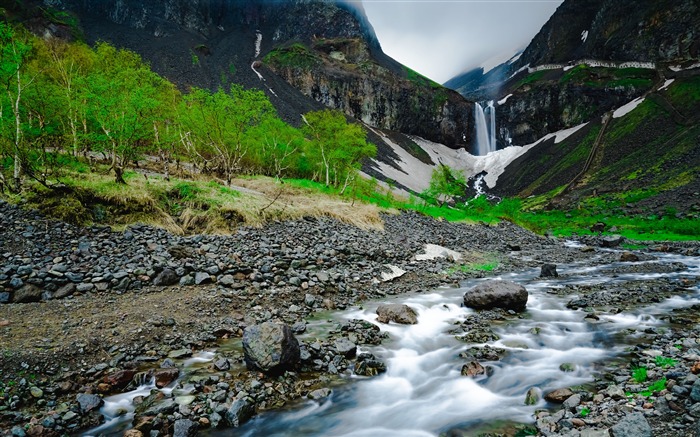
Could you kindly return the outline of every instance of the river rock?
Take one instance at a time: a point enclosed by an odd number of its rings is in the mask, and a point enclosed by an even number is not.
[[[81,412],[84,414],[94,410],[102,406],[104,402],[102,398],[96,395],[90,394],[78,394],[76,399],[79,404]]]
[[[555,264],[543,264],[541,267],[540,276],[541,278],[550,277],[558,277],[558,275],[557,268]]]
[[[266,322],[261,324],[249,326],[244,330],[243,337],[244,358],[248,369],[261,371],[274,374],[295,369],[300,361],[300,350],[298,342],[287,325],[271,322]]]
[[[198,425],[197,423],[187,419],[175,420],[174,427],[173,437],[193,437],[197,435]]]
[[[242,399],[238,399],[233,402],[225,414],[225,419],[230,426],[237,427],[242,425],[255,415],[255,406],[247,397]]]
[[[641,412],[634,412],[629,414],[628,414],[618,423],[610,429],[610,435],[613,437],[652,437],[652,430],[647,420]]]
[[[548,402],[557,403],[562,403],[574,394],[570,389],[566,388],[558,389],[553,391],[546,394],[545,398]]]
[[[172,382],[176,380],[179,375],[179,370],[176,368],[162,368],[158,369],[154,372],[154,376],[156,387],[160,388],[164,388]]]
[[[123,437],[142,437],[145,435],[140,430],[134,429],[129,429],[124,432]]]
[[[531,388],[530,388],[526,394],[525,401],[525,405],[526,405],[530,406],[535,405],[539,402],[540,398],[540,392],[537,388],[533,387]]]
[[[623,243],[624,239],[624,237],[620,235],[608,235],[610,236],[605,236],[600,239],[600,243],[602,247],[604,247],[611,248],[616,247]]]
[[[335,348],[338,353],[346,358],[353,358],[356,354],[357,347],[355,343],[344,337],[337,339],[334,343]]]
[[[386,365],[382,362],[376,359],[375,355],[368,353],[361,353],[358,357],[355,363],[354,368],[354,373],[361,376],[375,376],[386,371]]]
[[[621,262],[634,262],[639,261],[639,256],[633,253],[633,252],[626,251],[621,254],[620,259]]]
[[[465,306],[476,309],[488,310],[498,308],[517,311],[523,311],[526,307],[528,296],[527,290],[522,286],[513,282],[507,281],[492,280],[480,284],[472,288],[466,292],[463,299]]]
[[[691,389],[690,398],[695,402],[700,402],[700,379],[697,379],[693,384]]]
[[[195,275],[194,280],[194,284],[197,285],[201,285],[208,284],[212,282],[212,279],[209,273],[205,272],[196,272]]]
[[[409,306],[402,304],[382,304],[377,308],[376,312],[378,316],[377,319],[378,322],[387,324],[393,321],[394,322],[400,324],[416,324],[418,323],[416,311]]]
[[[471,361],[462,366],[461,373],[464,376],[473,377],[487,373],[485,369],[481,364],[476,361]]]

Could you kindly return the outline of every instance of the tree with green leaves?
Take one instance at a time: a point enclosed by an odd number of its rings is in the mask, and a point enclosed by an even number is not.
[[[423,196],[433,199],[437,202],[440,208],[449,200],[465,194],[467,185],[464,175],[458,171],[444,164],[441,164],[434,169],[431,178],[429,188],[423,192]]]
[[[266,119],[275,116],[275,110],[266,95],[261,91],[244,89],[240,86],[233,84],[228,92],[221,89],[214,93],[196,88],[186,95],[180,109],[180,121],[182,125],[182,140],[187,149],[205,162],[212,161],[224,176],[228,185],[230,185],[234,174],[241,171],[241,162],[250,150],[251,130]]]
[[[258,125],[251,129],[249,139],[250,143],[256,145],[253,149],[253,165],[262,173],[281,179],[283,174],[294,164],[296,158],[300,156],[300,152],[304,139],[303,135],[298,130],[284,122],[279,117],[267,117]]]
[[[358,173],[362,160],[376,156],[376,146],[366,142],[366,133],[360,125],[347,122],[346,117],[338,110],[323,110],[307,113],[304,117],[304,125],[301,130],[309,140],[307,148],[307,156],[311,159],[315,159],[323,174],[326,186],[343,186],[342,192],[350,185]]]
[[[22,162],[26,154],[23,148],[22,125],[22,101],[23,93],[26,89],[33,82],[33,78],[24,76],[24,68],[32,48],[29,37],[16,29],[5,23],[0,22],[0,80],[6,94],[7,99],[3,101],[0,107],[0,131],[4,140],[9,140],[13,156],[13,182],[15,191],[19,191],[21,186]],[[6,107],[10,109],[9,114]]]
[[[111,168],[115,174],[115,180],[119,183],[125,183],[123,176],[125,167],[129,162],[137,160],[153,141],[154,136],[153,123],[162,108],[161,97],[163,90],[173,86],[149,69],[137,54],[131,51],[118,49],[106,43],[98,43],[96,50],[96,66],[89,74],[86,80],[88,86],[87,109],[97,127],[91,134],[95,145],[111,159]]]

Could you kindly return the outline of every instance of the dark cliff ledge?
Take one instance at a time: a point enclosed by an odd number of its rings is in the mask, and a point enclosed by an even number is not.
[[[360,5],[353,2],[334,2],[314,0],[293,0],[282,2],[259,0],[157,0],[146,2],[134,0],[107,0],[92,2],[81,0],[44,0],[44,4],[53,8],[76,12],[88,41],[104,40],[134,50],[150,62],[154,70],[175,82],[183,91],[192,86],[214,88],[232,82],[263,89],[287,121],[298,124],[301,113],[324,106],[337,109],[372,126],[420,136],[455,148],[466,147],[473,133],[470,103],[458,94],[442,87],[409,70],[382,52],[379,42]],[[250,67],[256,59],[256,40],[261,37],[258,60],[300,49],[306,50],[314,60],[313,65],[287,65],[277,62],[265,62],[254,67],[266,77],[264,83]],[[337,58],[340,52],[345,58]]]

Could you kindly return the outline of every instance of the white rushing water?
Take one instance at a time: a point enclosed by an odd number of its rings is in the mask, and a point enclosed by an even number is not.
[[[497,146],[496,137],[496,115],[493,101],[489,101],[485,109],[477,101],[475,104],[475,108],[474,115],[475,119],[476,143],[477,152],[478,156],[484,156],[491,152],[496,151]]]
[[[417,311],[419,323],[415,325],[380,325],[392,338],[380,346],[368,349],[387,364],[387,373],[370,379],[354,377],[358,382],[335,389],[330,398],[322,401],[310,401],[294,411],[263,413],[241,429],[225,431],[226,435],[263,436],[413,436],[435,436],[453,429],[471,429],[498,420],[531,423],[535,410],[547,407],[544,399],[531,407],[524,404],[527,391],[533,387],[541,393],[591,382],[594,374],[606,362],[621,354],[627,345],[622,342],[620,332],[628,328],[642,329],[661,325],[660,315],[670,310],[699,302],[700,291],[697,286],[688,296],[678,296],[636,312],[601,316],[598,322],[587,321],[585,311],[566,309],[566,303],[576,296],[558,296],[553,291],[567,285],[613,284],[624,280],[662,277],[700,276],[700,259],[661,254],[658,263],[681,261],[689,266],[688,270],[672,274],[625,275],[610,273],[610,269],[623,263],[597,267],[559,266],[560,279],[538,279],[539,269],[499,277],[526,285],[529,292],[528,308],[521,318],[492,325],[500,339],[488,344],[508,351],[501,361],[480,363],[493,368],[493,375],[474,378],[462,376],[459,370],[468,361],[457,356],[473,345],[458,340],[448,332],[473,311],[460,305],[464,291],[482,280],[466,281],[461,288],[445,288],[398,298],[397,302],[405,303]],[[340,314],[343,319],[363,319],[376,323],[376,302],[364,308]],[[575,371],[563,372],[559,366],[565,363],[575,364]]]

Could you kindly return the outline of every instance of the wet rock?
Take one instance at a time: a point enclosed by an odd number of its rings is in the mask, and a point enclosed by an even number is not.
[[[476,309],[487,310],[499,308],[516,311],[522,311],[526,308],[526,304],[528,299],[528,293],[524,286],[508,281],[504,281],[492,280],[480,284],[472,288],[466,292],[463,299],[465,306]]]
[[[624,418],[610,429],[610,433],[611,437],[652,437],[652,430],[647,420],[642,413],[635,412],[626,415]]]
[[[156,387],[161,388],[165,387],[171,383],[176,380],[179,375],[179,370],[176,368],[162,368],[158,369],[154,372],[154,376]]]
[[[242,425],[255,415],[255,405],[247,398],[235,400],[226,412],[225,415],[226,422],[231,426],[238,427]]]
[[[105,401],[99,396],[91,394],[78,394],[76,399],[79,404],[81,412],[84,414],[94,410],[102,406]]]
[[[187,419],[181,419],[175,421],[174,426],[173,437],[193,437],[197,435],[198,427],[198,423],[192,421]]]
[[[620,235],[608,235],[610,236],[605,236],[600,238],[600,244],[602,247],[613,248],[618,246],[624,242],[624,237]]]
[[[531,387],[526,394],[525,401],[525,405],[526,405],[530,406],[535,405],[539,402],[540,398],[540,390],[534,387]]]
[[[231,367],[229,360],[225,358],[220,358],[214,362],[214,368],[219,371],[226,371],[230,369]]]
[[[308,398],[315,400],[318,400],[326,398],[330,395],[332,391],[328,388],[321,388],[323,389],[318,389],[313,391],[308,394]]]
[[[180,278],[173,269],[166,268],[159,273],[153,280],[153,284],[157,286],[169,286],[177,284],[179,282]]]
[[[555,264],[543,264],[541,267],[540,276],[541,278],[552,277],[558,277],[558,275],[557,268]]]
[[[189,349],[177,349],[179,350],[174,350],[169,353],[168,356],[169,358],[178,359],[189,357],[191,357],[193,352]]]
[[[275,374],[296,368],[300,361],[300,350],[298,342],[287,325],[271,322],[266,322],[261,324],[249,326],[244,330],[243,339],[244,356],[247,367],[252,370],[258,370],[268,373]]]
[[[563,403],[563,406],[565,409],[572,410],[578,406],[581,402],[581,395],[577,394],[574,394],[566,399]]]
[[[344,337],[335,340],[334,345],[335,349],[338,353],[346,358],[352,358],[356,355],[357,347],[355,343]]]
[[[639,261],[639,256],[631,252],[627,251],[626,251],[621,254],[620,259],[621,262],[634,262]]]
[[[474,377],[480,375],[486,374],[486,369],[482,365],[476,361],[471,361],[464,365],[461,370],[461,375],[470,377]]]
[[[546,394],[545,398],[548,402],[557,403],[562,403],[574,394],[571,390],[567,388],[557,389],[553,391]]]
[[[559,367],[559,369],[563,372],[574,372],[576,369],[576,365],[572,363],[562,363]]]
[[[135,369],[124,369],[105,376],[102,380],[106,383],[115,388],[120,389],[126,387],[133,379],[137,372]]]
[[[381,323],[388,323],[392,322],[400,324],[417,324],[418,322],[416,311],[404,304],[382,304],[377,308],[376,312],[378,316],[377,321]]]
[[[382,362],[376,359],[376,358],[373,354],[365,353],[361,353],[358,357],[355,363],[354,368],[354,373],[361,376],[375,376],[386,371],[386,365]]]

